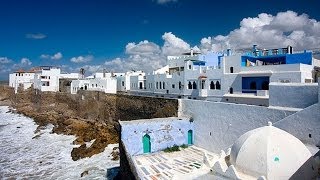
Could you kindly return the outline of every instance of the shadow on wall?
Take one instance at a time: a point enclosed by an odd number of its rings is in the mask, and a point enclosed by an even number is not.
[[[316,179],[320,174],[320,169],[319,162],[316,162],[316,157],[319,161],[320,153],[320,151],[318,151],[315,155],[310,157],[290,178],[292,180],[309,179]]]

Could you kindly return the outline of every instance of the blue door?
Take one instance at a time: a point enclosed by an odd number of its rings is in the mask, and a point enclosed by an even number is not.
[[[189,145],[193,144],[193,132],[194,131],[190,130],[188,132],[188,143]]]
[[[143,136],[143,153],[150,153],[151,151],[151,147],[150,136],[147,134]]]

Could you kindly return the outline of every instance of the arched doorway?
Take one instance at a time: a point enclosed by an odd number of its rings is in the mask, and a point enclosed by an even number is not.
[[[87,86],[86,84],[84,89],[87,90]]]
[[[147,134],[146,133],[143,137],[143,153],[150,153],[151,151],[151,145],[150,136]]]
[[[188,143],[189,145],[193,144],[193,132],[194,131],[190,130],[188,132]]]

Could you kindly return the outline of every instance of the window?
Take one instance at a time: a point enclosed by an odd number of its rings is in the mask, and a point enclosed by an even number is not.
[[[176,88],[175,87],[175,84],[172,84],[172,89]]]
[[[156,89],[158,89],[158,82],[156,82]]]
[[[194,88],[192,89],[197,89],[197,85],[195,81],[194,80],[192,87]]]
[[[159,86],[160,84],[159,89],[162,89],[162,84],[163,83],[159,82]]]
[[[233,73],[233,67],[230,67],[230,73]]]
[[[215,89],[215,85],[213,81],[211,81],[210,85],[210,89]]]
[[[221,89],[221,86],[219,81],[216,81],[216,89],[219,90]]]
[[[122,81],[122,86],[124,86],[124,81]]]
[[[205,89],[205,80],[200,81],[202,82],[201,85],[201,89]]]
[[[188,87],[188,89],[192,89],[192,84],[189,80]]]
[[[191,69],[192,66],[190,65],[189,64],[188,69]]]
[[[163,89],[165,89],[165,82],[163,82]]]
[[[233,94],[233,89],[234,88],[230,87],[229,92],[231,94]]]

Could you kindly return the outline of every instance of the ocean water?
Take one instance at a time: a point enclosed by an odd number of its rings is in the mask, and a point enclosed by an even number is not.
[[[90,158],[86,158],[75,161],[72,160],[71,155],[72,148],[75,147],[72,143],[75,138],[74,136],[61,135],[50,133],[52,129],[52,125],[47,126],[46,128],[35,134],[37,126],[32,119],[19,114],[7,113],[9,108],[5,106],[0,106],[0,179],[64,179],[110,179],[119,165],[119,161],[112,161],[110,153],[117,144],[109,145],[102,153],[95,155]],[[88,170],[88,175],[81,178],[81,173]]]

